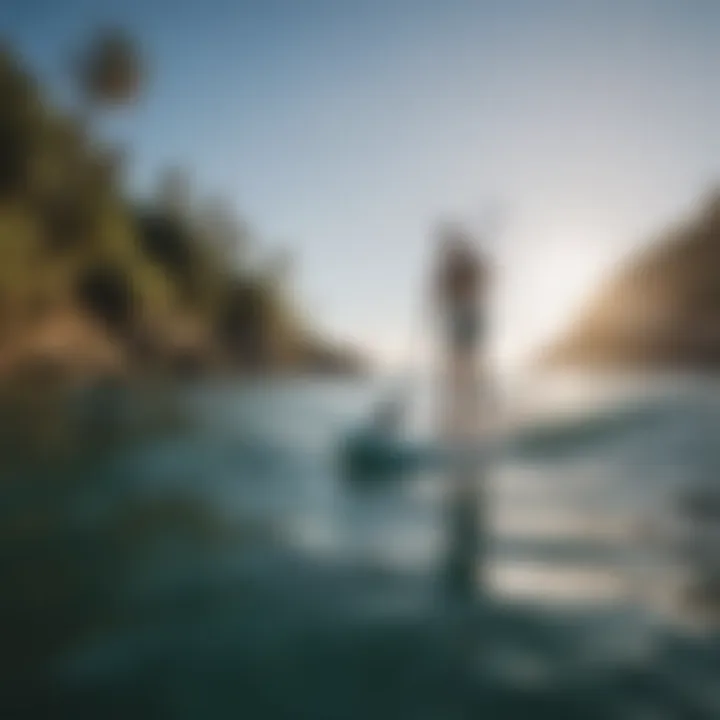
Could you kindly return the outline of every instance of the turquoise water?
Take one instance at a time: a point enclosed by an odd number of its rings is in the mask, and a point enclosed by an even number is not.
[[[446,572],[456,518],[448,512],[449,482],[437,469],[394,477],[345,478],[336,464],[337,438],[361,421],[378,389],[357,383],[206,384],[163,391],[159,396],[117,390],[78,396],[33,412],[44,433],[36,447],[19,430],[19,416],[6,417],[0,536],[4,681],[0,686],[0,717],[145,718],[528,718],[720,718],[720,648],[714,626],[717,551],[713,493],[720,467],[720,396],[714,382],[687,379],[653,384],[541,386],[543,392],[507,394],[512,411],[496,444],[488,448],[472,508],[480,538],[473,592],[460,598],[449,591]],[[419,440],[429,431],[418,409],[411,428]]]

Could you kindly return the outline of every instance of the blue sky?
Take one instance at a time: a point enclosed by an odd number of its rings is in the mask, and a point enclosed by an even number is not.
[[[131,0],[121,3],[92,0],[5,0],[0,10],[0,29],[60,94],[65,83],[63,62],[94,25],[111,20],[127,25],[145,45],[152,70],[146,96],[138,107],[109,123],[105,131],[132,149],[132,184],[147,188],[158,169],[170,164],[186,165],[197,179],[198,192],[225,195],[271,244],[292,246],[299,262],[298,287],[303,304],[327,330],[357,341],[390,361],[401,356],[420,304],[419,295],[431,245],[429,233],[436,218],[455,215],[479,228],[493,208],[502,230],[488,241],[498,269],[493,308],[494,352],[501,360],[519,359],[565,324],[603,273],[642,240],[681,213],[719,176],[720,144],[720,47],[720,4],[709,0],[312,0]]]

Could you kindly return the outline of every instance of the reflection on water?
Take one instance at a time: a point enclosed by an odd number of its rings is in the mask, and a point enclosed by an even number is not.
[[[0,716],[98,718],[331,718],[578,717],[720,717],[720,651],[713,626],[720,585],[713,483],[720,465],[715,430],[720,420],[720,395],[712,385],[686,382],[681,391],[655,392],[622,411],[606,404],[598,413],[523,422],[486,470],[476,522],[486,533],[466,540],[487,590],[470,608],[448,602],[448,543],[462,529],[458,515],[448,515],[448,485],[441,473],[432,470],[409,477],[349,481],[338,474],[332,451],[339,432],[363,415],[369,388],[339,383],[202,386],[128,391],[109,387],[91,392],[18,394],[4,403],[0,544],[3,680],[0,686]]]

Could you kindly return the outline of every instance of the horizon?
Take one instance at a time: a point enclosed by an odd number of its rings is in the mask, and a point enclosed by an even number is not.
[[[539,9],[532,2],[416,2],[410,11],[402,1],[343,6],[321,0],[302,7],[288,1],[179,3],[126,3],[122,8],[81,0],[58,5],[37,0],[11,4],[0,29],[60,98],[69,91],[63,63],[87,30],[104,22],[121,24],[135,34],[148,55],[150,77],[145,97],[135,109],[103,121],[102,135],[131,149],[131,189],[144,193],[162,168],[179,165],[191,171],[198,191],[223,194],[272,246],[288,245],[299,260],[296,284],[301,304],[325,332],[360,346],[387,367],[403,363],[429,255],[430,233],[437,219],[449,216],[483,231],[490,215],[499,208],[499,226],[487,241],[499,273],[492,305],[493,357],[504,368],[518,363],[564,328],[615,265],[688,210],[719,174],[711,150],[716,147],[720,104],[710,68],[720,60],[713,34],[720,25],[720,7],[698,1],[684,4],[608,1],[601,6],[554,0]],[[41,26],[32,20],[40,13],[47,19]]]

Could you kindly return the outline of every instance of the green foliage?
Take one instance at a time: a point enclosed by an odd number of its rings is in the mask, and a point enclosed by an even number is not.
[[[141,61],[138,49],[130,36],[118,28],[108,28],[95,36],[80,57],[76,67],[78,83],[88,101],[97,103],[120,104],[133,100],[138,91],[142,75]]]
[[[132,338],[145,337],[143,346],[162,358],[179,351],[194,353],[194,362],[252,366],[266,369],[298,361],[298,349],[309,347],[309,335],[294,309],[288,291],[292,264],[289,255],[280,253],[263,267],[250,268],[250,250],[256,251],[259,244],[227,204],[217,199],[194,198],[189,176],[174,167],[161,174],[155,194],[139,204],[130,202],[119,178],[120,155],[93,142],[88,124],[57,111],[9,51],[0,49],[0,359],[33,325],[54,314],[81,315],[95,323],[99,332],[113,334],[132,363],[136,349]],[[77,68],[80,85],[89,103],[117,103],[134,98],[142,76],[139,54],[131,40],[114,30],[98,35],[87,47]]]

